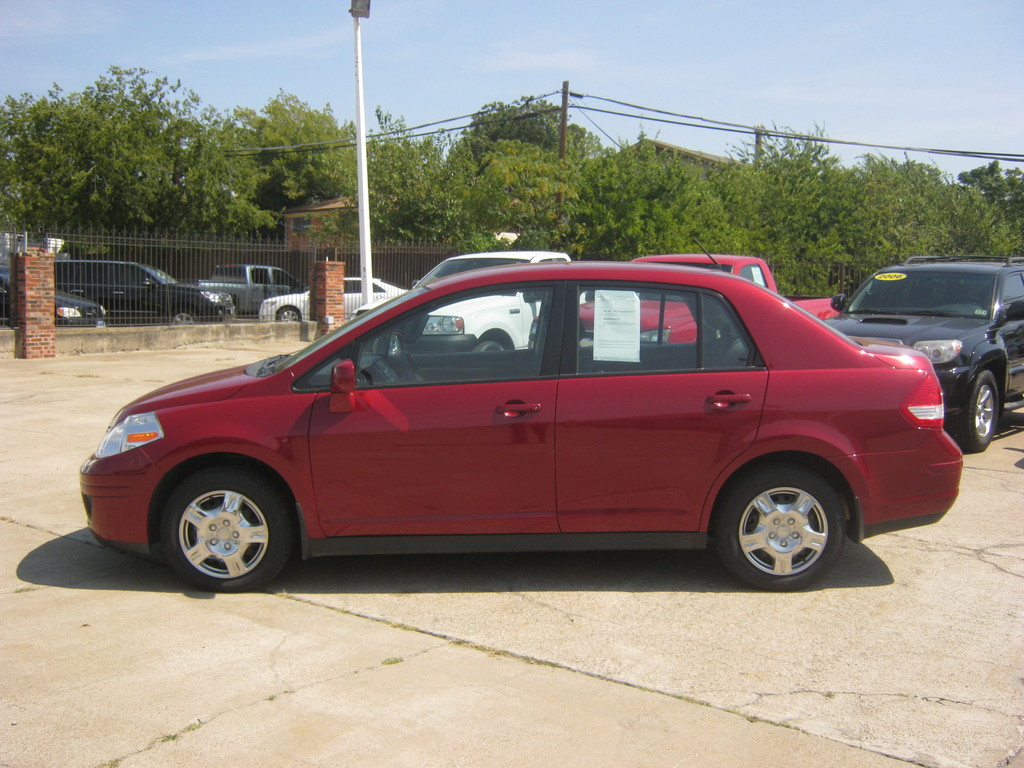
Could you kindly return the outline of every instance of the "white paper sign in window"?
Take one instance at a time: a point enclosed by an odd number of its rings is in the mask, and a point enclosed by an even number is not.
[[[614,290],[597,290],[595,294],[594,335],[593,359],[597,361],[640,362],[640,302],[638,294],[634,291]]]

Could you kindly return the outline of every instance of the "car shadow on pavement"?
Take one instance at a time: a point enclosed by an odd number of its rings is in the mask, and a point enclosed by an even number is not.
[[[1004,414],[999,423],[997,432],[993,440],[992,447],[998,447],[1002,442],[1018,435],[1024,434],[1024,409],[1013,411]],[[1015,468],[1024,469],[1024,457],[1014,463]],[[1020,449],[1012,448],[1007,448],[1007,450],[1017,451]]]
[[[291,562],[272,583],[268,591],[319,594],[531,592],[666,592],[722,593],[754,591],[734,579],[711,551],[692,550],[688,551],[651,551],[422,555],[338,556]],[[49,541],[29,552],[18,564],[16,576],[27,584],[86,590],[177,592],[196,597],[209,597],[213,594],[190,589],[165,565],[145,557],[116,552],[93,543],[85,530]],[[881,586],[893,583],[893,577],[885,563],[863,544],[848,543],[837,567],[813,590]]]

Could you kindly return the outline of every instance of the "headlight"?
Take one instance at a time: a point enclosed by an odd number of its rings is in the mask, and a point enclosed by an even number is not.
[[[163,438],[164,434],[160,423],[155,413],[147,412],[126,417],[108,431],[96,452],[97,458],[112,456],[156,441]]]
[[[960,354],[963,345],[960,340],[954,339],[952,340],[937,340],[916,342],[913,347],[926,355],[933,364],[947,363],[953,360]]]
[[[428,317],[423,333],[425,335],[440,335],[461,334],[465,332],[463,318],[458,316],[436,316],[432,315]]]
[[[56,307],[56,315],[65,318],[76,318],[82,316],[80,310],[74,307]]]
[[[227,295],[218,292],[201,290],[201,292],[204,297],[213,303],[227,303]]]

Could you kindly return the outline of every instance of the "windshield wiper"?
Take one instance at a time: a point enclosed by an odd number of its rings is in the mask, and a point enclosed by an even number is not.
[[[281,354],[266,359],[262,363],[256,373],[256,377],[262,377],[275,372],[274,368],[276,364],[288,355]]]
[[[963,314],[954,312],[922,309],[920,310],[906,310],[900,313],[901,314],[919,316],[955,317],[966,317]]]

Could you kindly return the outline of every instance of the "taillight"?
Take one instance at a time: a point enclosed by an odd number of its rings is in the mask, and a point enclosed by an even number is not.
[[[942,429],[944,420],[944,407],[942,390],[934,373],[923,377],[902,404],[901,411],[912,425],[922,428]]]

